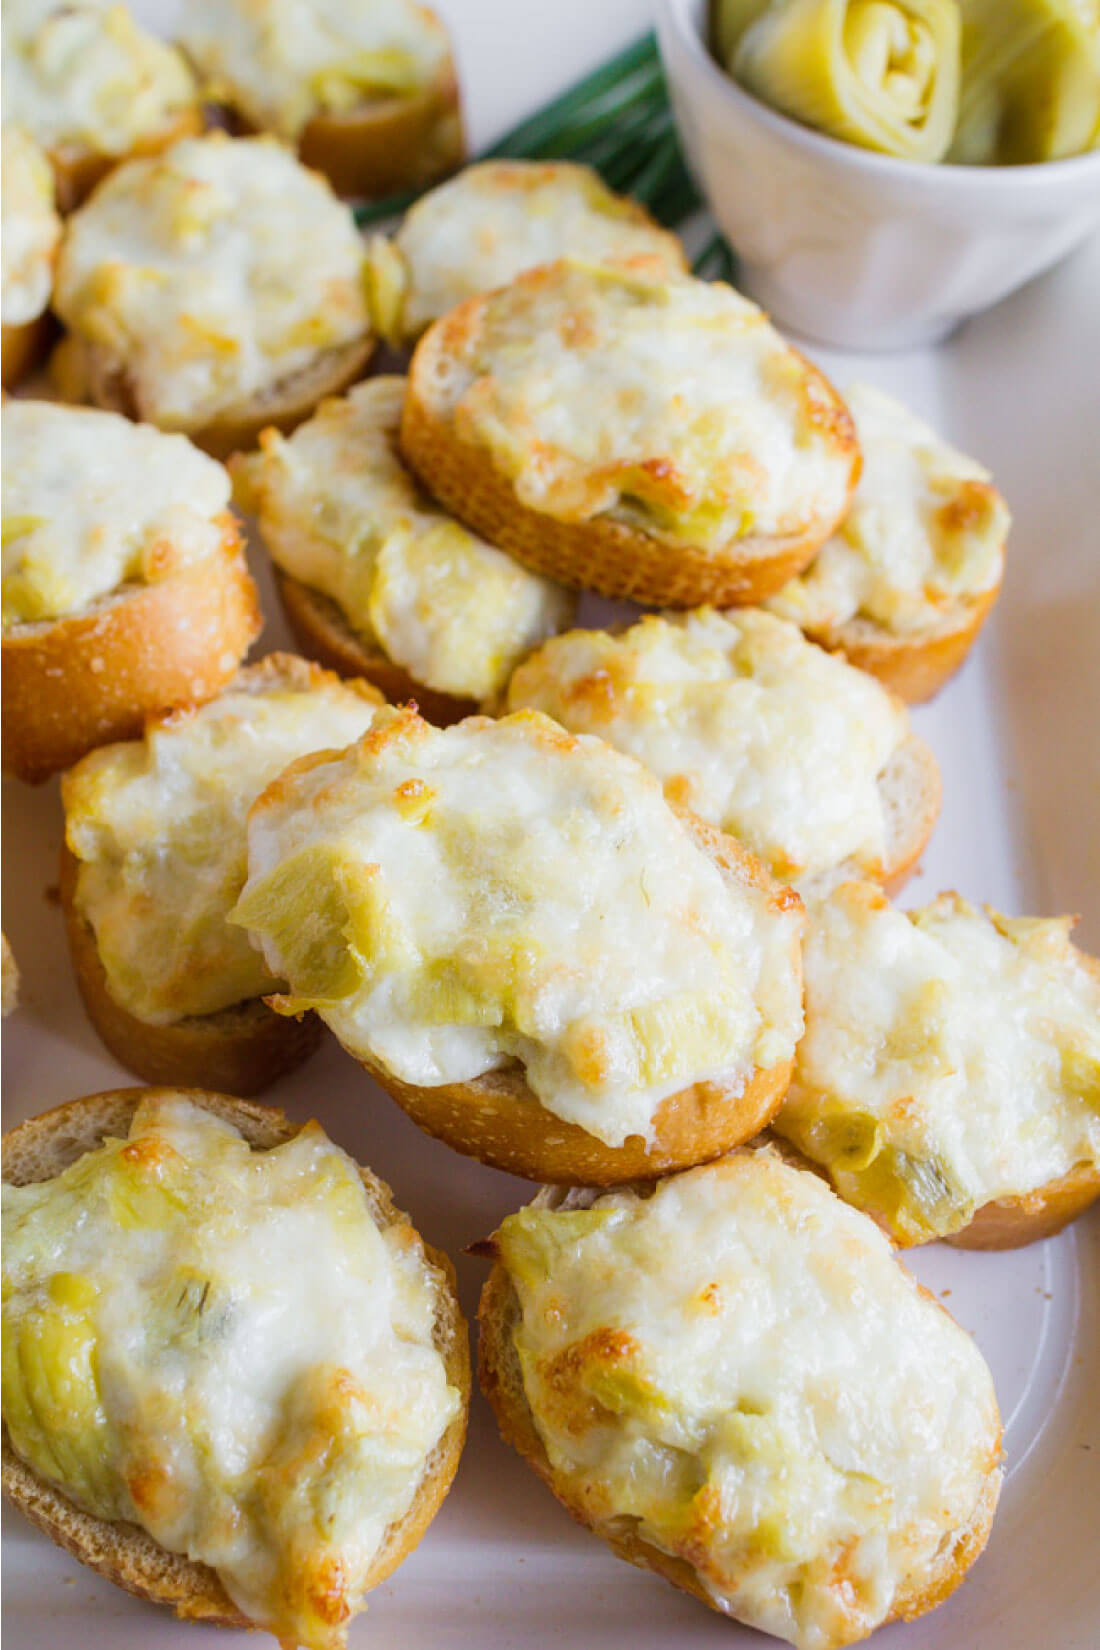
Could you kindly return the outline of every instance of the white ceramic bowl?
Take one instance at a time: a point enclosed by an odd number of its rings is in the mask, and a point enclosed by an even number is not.
[[[711,57],[704,35],[709,8],[705,0],[657,0],[658,35],[675,114],[689,162],[740,262],[739,284],[781,324],[822,343],[852,349],[897,350],[936,340],[1058,261],[1100,224],[1100,152],[1038,166],[962,167],[895,160],[819,134],[775,112],[736,85]]]

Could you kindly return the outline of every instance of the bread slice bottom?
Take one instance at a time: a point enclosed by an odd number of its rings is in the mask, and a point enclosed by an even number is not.
[[[1029,1193],[991,1201],[978,1209],[966,1227],[948,1237],[947,1241],[958,1249],[1001,1250],[1018,1247],[1055,1235],[1100,1197],[1100,1165],[1080,1164],[1063,1176]]]
[[[830,651],[843,653],[850,664],[868,672],[910,705],[931,700],[961,667],[999,596],[1000,581],[991,589],[959,603],[935,627],[910,633],[892,633],[874,622],[856,617],[836,626],[803,626],[808,637]]]
[[[2,1455],[3,1489],[15,1505],[59,1545],[103,1576],[139,1598],[172,1608],[180,1618],[239,1628],[255,1625],[236,1609],[213,1569],[165,1550],[136,1524],[103,1520],[84,1512],[42,1479],[17,1456],[4,1427]],[[175,1092],[235,1126],[254,1149],[267,1149],[291,1139],[299,1130],[280,1110],[204,1091],[124,1089],[78,1099],[19,1125],[3,1137],[3,1179],[18,1185],[50,1178],[109,1136],[125,1136],[138,1103],[148,1095]],[[438,1287],[438,1307],[433,1340],[445,1364],[448,1380],[462,1395],[462,1408],[429,1457],[412,1507],[388,1530],[370,1571],[368,1589],[383,1581],[417,1545],[445,1497],[455,1474],[464,1441],[470,1384],[470,1366],[466,1325],[458,1306],[453,1267],[445,1254],[421,1245]],[[394,1206],[388,1187],[367,1169],[359,1167],[371,1212],[382,1228],[407,1221]]]
[[[26,322],[18,324],[4,323],[2,327],[2,355],[0,359],[0,379],[5,390],[12,390],[48,354],[56,323],[48,310]]]
[[[303,654],[345,677],[359,677],[370,681],[392,703],[399,704],[414,700],[422,717],[438,726],[447,726],[479,710],[476,700],[452,696],[415,681],[404,668],[390,659],[380,648],[370,646],[353,629],[334,600],[273,566],[276,585],[287,621]]]
[[[325,1028],[313,1012],[298,1018],[277,1015],[259,997],[207,1015],[187,1017],[167,1025],[152,1025],[132,1015],[112,997],[92,927],[78,910],[75,901],[79,864],[67,846],[61,848],[60,896],[75,977],[87,1015],[106,1047],[124,1067],[152,1084],[207,1089],[237,1096],[255,1096],[311,1056],[320,1045]]]
[[[400,191],[427,187],[460,166],[466,154],[458,86],[452,65],[448,62],[432,86],[410,96],[378,98],[343,114],[318,113],[306,124],[298,143],[301,162],[323,173],[339,195],[356,198],[377,197]]]
[[[222,519],[223,537],[219,548],[151,583],[126,585],[76,615],[16,626],[3,636],[2,731],[4,769],[34,784],[67,767],[98,745],[140,736],[147,715],[211,698],[231,679],[262,626],[257,591],[249,575],[235,521],[228,514]]]
[[[548,1183],[602,1186],[649,1178],[713,1159],[756,1135],[772,1119],[790,1083],[791,1060],[752,1072],[743,1083],[717,1078],[697,1081],[665,1098],[655,1109],[652,1146],[639,1135],[632,1135],[620,1146],[610,1146],[577,1124],[557,1116],[539,1102],[518,1061],[466,1082],[424,1087],[406,1083],[375,1062],[356,1056],[378,1083],[422,1129],[460,1152],[507,1173]],[[770,910],[778,911],[801,905],[794,891],[774,884],[762,865],[733,839],[685,812],[682,817],[702,850],[710,856],[730,882],[768,893]],[[796,933],[792,946],[791,969],[800,978],[800,941]]]
[[[633,1521],[599,1520],[554,1472],[528,1404],[514,1334],[520,1319],[520,1303],[506,1269],[495,1263],[482,1293],[479,1309],[479,1383],[495,1414],[502,1438],[524,1458],[576,1521],[602,1538],[621,1559],[657,1573],[713,1610],[725,1613],[701,1583],[695,1570],[686,1560],[669,1554],[642,1538]],[[928,1571],[897,1593],[887,1621],[912,1620],[937,1606],[957,1587],[986,1544],[1000,1492],[1000,1473],[989,1475],[969,1524],[945,1544]]]

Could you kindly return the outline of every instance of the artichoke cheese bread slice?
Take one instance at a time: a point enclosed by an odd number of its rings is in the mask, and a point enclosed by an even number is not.
[[[335,669],[368,677],[392,700],[412,697],[432,720],[455,720],[500,691],[517,662],[535,645],[570,621],[574,600],[454,520],[423,492],[396,452],[406,380],[383,375],[356,386],[345,398],[328,400],[287,439],[274,430],[263,432],[259,452],[236,460],[232,469],[242,500],[258,519],[260,532],[272,555],[288,616],[303,651]]]
[[[897,158],[933,162],[943,159],[951,143],[959,108],[960,16],[955,0],[723,0],[715,7],[715,41],[721,59],[737,81],[774,108],[833,137]]]
[[[870,1214],[902,1245],[945,1237],[969,1247],[1010,1247],[1056,1231],[1100,1195],[1100,964],[1071,945],[1072,919],[1012,919],[945,893],[919,911],[895,911],[875,887],[851,882],[811,907],[804,953],[807,1022],[791,1087],[773,1127],[828,1174],[840,1195]]]
[[[55,171],[59,204],[63,211],[71,210],[112,167],[133,154],[152,152],[203,126],[197,83],[178,49],[139,26],[126,5],[90,0],[5,0],[2,21],[2,93],[5,121],[22,126],[47,153]]]
[[[54,263],[62,226],[56,210],[53,174],[47,158],[37,143],[20,127],[4,123],[0,157],[2,164],[0,246],[0,317],[2,321],[2,375],[4,388],[11,388],[34,365],[50,339],[48,309],[52,287]]]
[[[231,482],[224,468],[179,436],[131,422],[110,412],[29,401],[10,401],[3,407],[3,740],[5,769],[35,781],[67,766],[97,745],[139,734],[145,715],[212,696],[231,677],[260,627],[256,591],[246,569],[237,522],[228,509]]]
[[[320,1030],[312,1016],[303,1022],[277,1017],[259,1000],[280,985],[241,930],[225,921],[246,880],[246,813],[258,794],[291,762],[310,751],[347,746],[366,732],[383,700],[367,683],[341,680],[293,656],[275,654],[240,672],[215,700],[151,721],[141,739],[90,752],[61,781],[66,834],[61,891],[77,979],[92,1021],[120,1062],[149,1080],[213,1086],[215,1078],[233,1092],[253,1094],[313,1050]]]
[[[1095,0],[958,0],[962,18],[962,78],[958,126],[948,159],[971,164],[1019,164],[1055,160],[1080,154],[1100,143],[1100,7]]]
[[[802,904],[731,839],[673,811],[652,775],[596,738],[574,738],[534,711],[434,729],[410,709],[380,711],[358,747],[303,759],[272,783],[249,814],[249,877],[232,917],[260,943],[269,970],[289,983],[272,1005],[288,1015],[314,1008],[346,1047],[422,1126],[462,1151],[530,1178],[606,1182],[712,1156],[760,1129],[778,1105],[801,1024],[798,948]]]
[[[767,602],[771,611],[793,621],[822,646],[842,650],[851,663],[872,673],[910,703],[928,698],[960,667],[1000,590],[1010,518],[1006,504],[983,466],[943,441],[929,425],[891,397],[859,383],[845,392],[864,456],[860,480],[847,516],[804,571]]]
[[[270,132],[298,148],[302,161],[326,174],[340,194],[364,196],[426,186],[461,162],[464,143],[455,71],[447,29],[433,10],[412,0],[233,0],[190,0],[183,17],[183,43],[200,74],[206,94],[253,130]]]
[[[77,1557],[140,1597],[172,1606],[181,1617],[270,1630],[284,1647],[339,1650],[365,1596],[416,1545],[447,1491],[462,1447],[469,1382],[466,1336],[448,1260],[425,1246],[380,1180],[356,1165],[314,1122],[295,1128],[279,1113],[218,1095],[160,1089],[92,1096],[31,1120],[3,1138],[3,1365],[4,1489],[24,1512]]]
[[[293,427],[322,399],[360,376],[373,347],[364,284],[364,250],[353,217],[322,178],[306,169],[282,145],[268,138],[234,139],[216,132],[184,140],[157,157],[129,161],[69,220],[58,264],[54,306],[70,330],[60,372],[94,401],[168,429],[183,430],[218,457],[252,443],[265,424]]]
[[[685,255],[677,237],[661,228],[638,203],[611,191],[592,168],[567,162],[504,160],[473,164],[414,203],[392,238],[376,235],[367,251],[372,308],[376,329],[397,347],[414,341],[429,324],[465,300],[507,284],[527,270],[570,254],[596,262],[643,255],[658,258],[670,274],[686,273]]]
[[[991,1375],[974,1342],[898,1264],[884,1235],[813,1176],[758,1148],[635,1189],[547,1196],[506,1218],[490,1244],[497,1261],[481,1298],[480,1376],[503,1433],[577,1519],[603,1537],[618,1555],[658,1572],[714,1609],[807,1650],[839,1650],[889,1621],[921,1615],[953,1591],[986,1542],[1000,1486],[1000,1424]]]
[[[797,628],[759,609],[705,610],[646,617],[621,633],[579,629],[550,640],[519,667],[508,686],[508,707],[539,709],[574,732],[597,735],[641,761],[662,781],[669,799],[736,837],[778,877],[818,885],[861,867],[860,873],[895,883],[906,874],[930,835],[939,807],[939,776],[932,752],[911,730],[905,707],[868,676],[806,641]]]
[[[845,514],[859,471],[859,454],[849,415],[826,379],[775,333],[760,309],[723,284],[676,276],[644,257],[620,266],[568,258],[521,275],[508,287],[461,304],[429,329],[414,352],[401,430],[402,453],[427,486],[461,520],[545,576],[602,593],[676,607],[751,601],[772,593],[803,567]]]

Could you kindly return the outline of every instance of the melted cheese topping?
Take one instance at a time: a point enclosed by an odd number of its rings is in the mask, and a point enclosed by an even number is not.
[[[413,339],[434,320],[468,298],[504,286],[525,271],[571,254],[595,262],[644,255],[653,256],[671,277],[685,272],[684,254],[678,238],[660,229],[636,203],[613,193],[589,167],[561,162],[494,161],[472,166],[422,197],[409,211],[392,241],[377,237],[370,250],[377,325],[395,342]]]
[[[269,392],[324,353],[362,337],[368,329],[361,242],[351,215],[320,176],[305,169],[280,145],[268,139],[231,139],[214,132],[202,138],[182,140],[160,156],[130,162],[113,173],[70,221],[58,268],[56,307],[72,330],[123,364],[141,415],[160,424],[194,427]]]
[[[660,1100],[700,1079],[720,1076],[735,1083],[788,1058],[801,1021],[799,976],[792,955],[801,922],[796,900],[779,901],[723,875],[668,806],[652,776],[596,739],[572,739],[535,712],[433,729],[410,711],[383,711],[357,750],[291,771],[265,793],[249,817],[249,882],[233,915],[262,942],[268,966],[291,982],[285,1012],[314,1006],[351,1052],[420,1087],[469,1081],[516,1058],[543,1107],[615,1147],[634,1134],[649,1140]]]
[[[874,680],[804,640],[798,629],[756,609],[721,613],[705,608],[689,613],[646,617],[622,634],[577,630],[550,641],[518,669],[509,687],[508,705],[540,709],[574,732],[594,733],[643,762],[663,781],[669,798],[741,839],[781,877],[816,875],[850,860],[869,870],[881,870],[889,836],[879,777],[909,732],[908,715]]]
[[[88,755],[65,777],[66,841],[80,863],[75,896],[76,909],[92,927],[112,998],[137,1019],[159,1025],[214,1012],[262,995],[280,984],[241,930],[225,923],[246,878],[246,814],[255,798],[293,759],[322,748],[342,748],[361,736],[370,725],[379,703],[370,691],[282,658],[278,671],[248,670],[235,686],[199,709],[178,712],[152,725],[144,740],[107,746]]]
[[[867,386],[855,385],[847,393],[863,452],[863,471],[849,514],[804,574],[789,583],[769,604],[775,612],[810,628],[832,628],[859,617],[901,634],[939,624],[959,603],[996,587],[1002,574],[1004,544],[1010,520],[1006,505],[983,467],[941,440],[930,427],[895,400]]]
[[[184,19],[184,43],[204,79],[207,95],[240,110],[255,128],[273,131],[292,143],[312,117],[320,113],[343,115],[375,100],[414,96],[436,81],[450,61],[447,31],[430,10],[409,0],[239,0],[190,0]]]
[[[903,1242],[920,1242],[959,1230],[988,1201],[1027,1194],[1083,1164],[1100,1164],[1100,975],[1069,942],[1070,920],[1008,919],[946,893],[922,910],[901,912],[866,884],[847,884],[814,909],[805,948],[806,1033],[799,1050],[794,1082],[774,1126],[828,1170],[840,1194],[874,1214]]]
[[[486,300],[477,324],[455,348],[433,393],[459,438],[485,447],[524,505],[563,520],[579,521],[606,514],[650,532],[714,549],[747,535],[786,535],[833,523],[846,503],[851,461],[842,443],[845,424],[840,404],[775,332],[760,309],[723,284],[666,277],[651,266],[617,270],[568,259],[528,274]]]
[[[616,1520],[662,1551],[687,1560],[716,1604],[739,1619],[809,1650],[834,1650],[868,1634],[890,1614],[899,1593],[925,1582],[943,1543],[969,1524],[999,1455],[999,1420],[990,1372],[973,1342],[893,1259],[888,1242],[871,1223],[838,1201],[819,1180],[765,1151],[738,1155],[662,1181],[648,1198],[626,1191],[571,1199],[590,1207],[529,1207],[505,1220],[496,1239],[522,1310],[513,1332],[525,1395],[558,1485],[598,1525]]]
[[[184,59],[175,48],[141,28],[124,5],[72,0],[3,0],[2,94],[5,120],[22,124],[44,148],[63,154],[66,150],[83,150],[111,156],[124,155],[145,138],[161,131],[196,103],[197,89]]]
[[[9,401],[2,409],[3,567],[3,627],[78,613],[129,582],[153,582],[216,550],[225,538],[230,484],[226,470],[178,435],[167,435],[108,412],[29,401]]]
[[[136,1523],[167,1549],[213,1566],[236,1606],[287,1644],[338,1650],[388,1527],[411,1507],[431,1454],[462,1405],[432,1340],[442,1285],[407,1221],[383,1226],[370,1205],[354,1163],[311,1122],[293,1140],[267,1151],[251,1151],[235,1129],[181,1099],[162,1095],[140,1103],[126,1140],[111,1139],[50,1181],[3,1189],[3,1411],[15,1450],[39,1473],[91,1514]]]
[[[457,523],[423,493],[397,456],[396,444],[406,380],[380,376],[355,387],[345,398],[329,400],[287,440],[272,429],[261,437],[262,452],[237,466],[274,560],[286,573],[335,600],[347,621],[368,647],[378,647],[417,681],[440,691],[481,700],[500,691],[519,659],[572,615],[573,599]]]
[[[5,124],[0,149],[2,160],[0,251],[3,278],[0,282],[0,314],[4,326],[20,325],[36,319],[47,309],[52,284],[54,256],[62,227],[54,206],[53,172],[43,152],[22,128]]]

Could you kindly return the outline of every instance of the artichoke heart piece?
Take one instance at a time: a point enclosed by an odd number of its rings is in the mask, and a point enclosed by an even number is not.
[[[950,145],[958,111],[960,68],[960,20],[955,0],[774,0],[739,36],[727,65],[737,80],[761,99],[791,117],[836,138],[899,158],[928,162],[942,160]]]
[[[1023,164],[1076,156],[1095,144],[1100,130],[1100,9],[1093,0],[959,0],[962,17],[962,73],[958,125],[947,159],[962,164]]]
[[[922,1243],[951,1234],[966,1225],[974,1213],[974,1204],[956,1183],[942,1159],[914,1155],[895,1145],[884,1145],[865,1168],[855,1172],[833,1168],[839,1191],[858,1206],[884,1219],[897,1239],[904,1244]]]
[[[598,1208],[567,1210],[543,1210],[527,1207],[504,1219],[494,1241],[509,1275],[524,1288],[535,1289],[552,1274],[558,1257],[597,1232],[614,1224],[621,1224],[627,1217],[624,1211],[611,1208]]]

